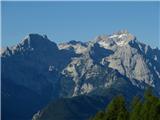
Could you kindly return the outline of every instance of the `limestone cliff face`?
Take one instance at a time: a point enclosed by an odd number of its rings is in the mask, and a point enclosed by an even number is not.
[[[145,44],[140,42],[135,36],[130,33],[126,31],[121,31],[108,35],[101,35],[97,37],[93,41],[85,42],[85,43],[78,41],[71,41],[66,43],[62,43],[58,45],[47,38],[47,36],[42,36],[38,34],[30,34],[23,39],[20,43],[14,46],[5,48],[1,51],[2,75],[2,99],[8,102],[8,104],[20,106],[18,102],[22,99],[25,98],[28,104],[24,104],[23,108],[32,109],[32,107],[37,105],[34,112],[41,107],[41,104],[46,104],[49,100],[54,99],[61,97],[70,97],[82,95],[87,95],[92,93],[97,94],[103,89],[111,88],[116,85],[116,86],[120,85],[124,87],[131,85],[138,89],[144,89],[145,87],[152,86],[155,92],[157,92],[160,96],[160,51],[158,48],[154,49],[149,46]],[[28,106],[29,102],[34,100],[34,101],[32,106]],[[39,104],[35,102],[41,100]],[[28,97],[29,94],[32,97]],[[15,87],[17,89],[12,89]]]

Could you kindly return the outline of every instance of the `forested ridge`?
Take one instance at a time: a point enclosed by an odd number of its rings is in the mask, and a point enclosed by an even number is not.
[[[151,89],[149,89],[144,93],[144,97],[143,99],[137,96],[135,96],[129,106],[129,108],[126,104],[126,102],[123,96],[116,96],[107,106],[105,110],[101,111],[100,111],[93,117],[89,119],[92,120],[160,120],[160,99],[153,94]]]

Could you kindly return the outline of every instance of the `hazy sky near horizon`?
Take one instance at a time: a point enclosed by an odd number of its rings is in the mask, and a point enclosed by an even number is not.
[[[117,31],[122,29],[126,29],[137,37],[141,41],[153,47],[160,47],[160,2],[99,2],[56,2],[52,1],[44,2],[33,2],[2,2],[2,47],[14,45],[21,41],[27,34],[32,33],[47,34],[48,38],[57,43],[69,41],[69,40],[88,41],[94,39],[97,35],[106,34],[110,34]]]

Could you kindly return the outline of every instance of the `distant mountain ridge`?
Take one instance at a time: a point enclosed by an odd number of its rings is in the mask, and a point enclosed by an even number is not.
[[[8,47],[1,52],[2,74],[2,119],[8,120],[12,119],[18,120],[16,119],[24,120],[30,119],[34,113],[46,105],[51,100],[62,98],[70,98],[83,95],[90,96],[94,95],[99,96],[106,96],[109,94],[105,94],[108,90],[113,88],[121,90],[124,89],[123,94],[133,96],[132,92],[130,93],[126,92],[131,88],[136,91],[143,91],[146,87],[151,86],[157,95],[160,95],[160,49],[153,49],[149,46],[139,42],[137,38],[126,30],[122,30],[111,35],[101,35],[97,37],[92,41],[86,42],[82,42],[73,40],[66,43],[57,44],[49,40],[46,35],[42,36],[38,34],[30,34],[23,39],[20,43],[12,47]],[[20,102],[25,99],[25,104],[21,105]],[[16,114],[14,109],[18,109]]]

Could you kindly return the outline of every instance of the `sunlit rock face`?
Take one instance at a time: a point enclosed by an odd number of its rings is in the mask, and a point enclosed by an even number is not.
[[[97,95],[105,89],[120,86],[124,88],[128,86],[133,86],[138,89],[143,89],[149,86],[153,87],[154,91],[160,95],[160,51],[158,48],[154,49],[147,45],[138,41],[138,38],[137,38],[126,30],[121,31],[117,32],[110,35],[101,35],[97,37],[92,41],[86,42],[81,42],[73,40],[69,42],[57,44],[49,40],[46,35],[32,34],[27,35],[20,43],[14,46],[5,48],[6,49],[1,50],[2,74],[2,95],[3,101],[7,101],[6,105],[7,104],[21,106],[19,104],[20,100],[24,98],[28,104],[24,104],[23,108],[27,108],[32,110],[32,106],[36,106],[32,112],[26,114],[30,115],[42,106],[52,99],[56,99],[60,97],[70,97],[82,95],[88,95],[93,93]],[[33,105],[28,106],[29,102],[34,100]],[[22,108],[19,108],[19,112],[24,112],[20,110]],[[35,102],[39,100],[39,103]],[[22,93],[24,95],[22,98]]]
[[[83,42],[73,40],[68,42],[59,44],[58,46],[53,42],[48,39],[46,35],[32,34],[27,35],[20,43],[12,47],[8,47],[1,52],[2,62],[2,69],[4,65],[5,66],[4,70],[6,70],[3,74],[7,73],[11,75],[8,76],[13,78],[10,79],[15,82],[19,85],[23,85],[27,87],[32,86],[32,89],[38,89],[35,91],[40,91],[40,87],[38,87],[34,87],[33,84],[36,86],[39,84],[41,87],[41,82],[37,83],[36,79],[34,80],[32,79],[36,76],[30,77],[33,72],[29,72],[34,70],[35,74],[37,70],[43,75],[45,74],[47,80],[43,80],[44,82],[48,81],[52,84],[56,81],[62,81],[65,85],[66,78],[70,77],[70,79],[72,86],[69,90],[65,89],[69,95],[75,95],[88,93],[93,90],[97,88],[102,85],[96,85],[96,87],[91,83],[86,83],[85,81],[96,76],[98,81],[103,73],[109,68],[116,70],[121,74],[129,78],[133,85],[143,88],[145,84],[149,85],[159,90],[158,86],[160,85],[160,70],[158,69],[160,66],[160,54],[159,49],[153,49],[149,46],[142,43],[138,41],[135,36],[130,33],[126,30],[122,30],[109,35],[102,35],[98,36],[95,40],[83,43]],[[24,66],[27,66],[25,74],[18,71],[23,68]],[[57,77],[52,78],[52,74],[58,74]],[[16,79],[14,77],[14,71],[18,75]],[[104,83],[108,86],[112,84],[110,80],[109,83]],[[62,84],[59,89],[64,89]],[[25,80],[25,75],[28,76],[27,80]],[[18,62],[15,64],[11,61]],[[12,68],[8,67],[9,64]],[[31,70],[27,70],[27,69],[31,68]],[[51,80],[55,78],[57,80]],[[39,78],[42,79],[43,77]]]
[[[143,89],[147,85],[154,87],[157,92],[159,92],[160,90],[158,86],[160,85],[160,70],[157,68],[160,68],[160,63],[158,60],[160,57],[159,49],[153,49],[149,46],[142,43],[136,39],[136,37],[127,31],[125,30],[121,30],[121,31],[114,33],[110,35],[101,35],[99,36],[93,41],[88,42],[87,47],[88,45],[87,50],[85,48],[85,52],[82,52],[82,56],[74,58],[69,65],[64,70],[69,72],[66,72],[67,74],[73,77],[73,81],[77,84],[79,80],[83,77],[84,77],[84,73],[87,74],[86,71],[92,69],[97,64],[101,65],[107,68],[108,67],[118,71],[121,74],[127,77],[132,83],[134,85],[138,87]],[[86,92],[94,90],[94,85],[90,83],[88,85],[88,83],[84,85],[82,85],[83,94],[86,88]],[[83,79],[88,79],[88,76],[94,76],[95,71],[88,74],[86,78]],[[75,91],[81,89],[80,87],[75,86]],[[111,79],[108,85],[112,85]],[[96,70],[97,73],[100,70]],[[99,77],[101,73],[99,73]],[[78,67],[81,66],[83,67]],[[80,71],[82,72],[77,72]]]
[[[160,84],[159,70],[158,69],[160,66],[160,62],[156,60],[159,59],[159,53],[155,51],[159,51],[159,49],[153,49],[149,46],[142,43],[138,41],[135,36],[130,33],[126,31],[122,31],[109,35],[105,35],[97,37],[96,41],[100,44],[100,46],[106,49],[109,49],[115,52],[111,55],[102,59],[102,64],[108,64],[109,66],[110,67],[117,70],[122,74],[128,77],[134,85],[141,87],[142,87],[143,83],[145,83],[151,86],[156,88],[159,92],[159,88],[160,87],[156,86]]]

